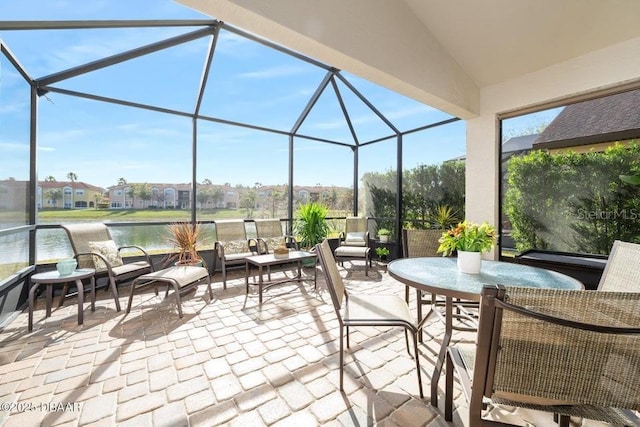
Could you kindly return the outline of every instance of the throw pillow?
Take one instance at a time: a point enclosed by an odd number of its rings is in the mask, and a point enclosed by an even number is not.
[[[367,233],[363,232],[349,232],[351,233],[347,233],[344,243],[344,245],[351,246],[366,246],[365,234]]]
[[[88,242],[90,252],[97,253],[103,256],[107,261],[111,267],[115,267],[124,265],[123,261],[113,240],[109,240],[105,241],[98,241]],[[94,263],[96,271],[102,271],[107,270],[107,267],[101,258],[94,256]]]

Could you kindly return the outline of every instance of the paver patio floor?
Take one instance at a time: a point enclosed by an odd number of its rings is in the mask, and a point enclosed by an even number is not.
[[[0,333],[0,403],[20,403],[0,413],[0,426],[212,426],[216,425],[259,426],[361,426],[370,425],[399,426],[445,426],[441,397],[439,410],[429,405],[430,378],[443,327],[435,317],[426,328],[425,341],[420,346],[425,400],[419,398],[414,360],[407,354],[402,329],[381,327],[351,328],[351,349],[346,353],[345,394],[339,392],[338,322],[327,294],[322,273],[318,268],[318,290],[309,282],[298,284],[289,283],[267,290],[261,307],[255,292],[245,299],[243,271],[233,271],[226,290],[222,289],[219,272],[213,276],[214,299],[210,302],[203,285],[183,298],[184,317],[179,319],[173,298],[156,297],[152,291],[135,295],[130,315],[124,316],[129,288],[120,288],[121,313],[116,312],[113,300],[105,290],[99,291],[95,313],[85,303],[84,325],[78,327],[76,298],[70,298],[45,321],[43,300],[39,300],[34,315],[34,331],[28,334],[26,309]],[[351,293],[392,293],[404,296],[404,286],[390,278],[382,267],[371,269],[367,278],[361,265],[348,263],[340,270]],[[550,417],[501,408],[494,410],[497,417],[512,417],[521,424],[554,425]],[[463,425],[464,406],[456,411],[454,425]],[[471,337],[456,335],[457,340]]]

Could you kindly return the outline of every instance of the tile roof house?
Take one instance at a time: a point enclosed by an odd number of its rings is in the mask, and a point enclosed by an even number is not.
[[[589,145],[588,149],[603,149],[612,142],[640,138],[640,89],[568,105],[559,114],[538,137],[533,145],[534,149],[555,149]],[[597,147],[593,144],[603,144]]]

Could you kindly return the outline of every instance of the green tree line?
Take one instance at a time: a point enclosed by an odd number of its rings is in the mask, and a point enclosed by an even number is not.
[[[624,145],[617,143],[601,152],[576,153],[572,151],[554,154],[536,150],[525,155],[511,158],[507,164],[508,177],[504,205],[507,221],[502,227],[511,228],[516,247],[520,251],[532,248],[581,253],[608,254],[615,239],[640,243],[640,187],[622,181],[620,176],[640,174],[640,146],[636,140]]]

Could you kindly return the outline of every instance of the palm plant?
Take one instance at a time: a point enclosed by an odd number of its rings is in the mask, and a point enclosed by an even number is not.
[[[305,204],[300,205],[297,210],[295,216],[293,230],[296,237],[301,246],[305,248],[311,248],[322,241],[327,235],[329,231],[328,224],[326,218],[328,212],[328,208],[321,204],[314,202],[310,202]]]
[[[178,222],[168,225],[168,231],[170,235],[169,240],[177,251],[169,256],[168,262],[174,262],[178,265],[194,265],[204,262],[197,251],[197,244],[202,235],[202,230],[199,223],[193,224],[189,222]]]

